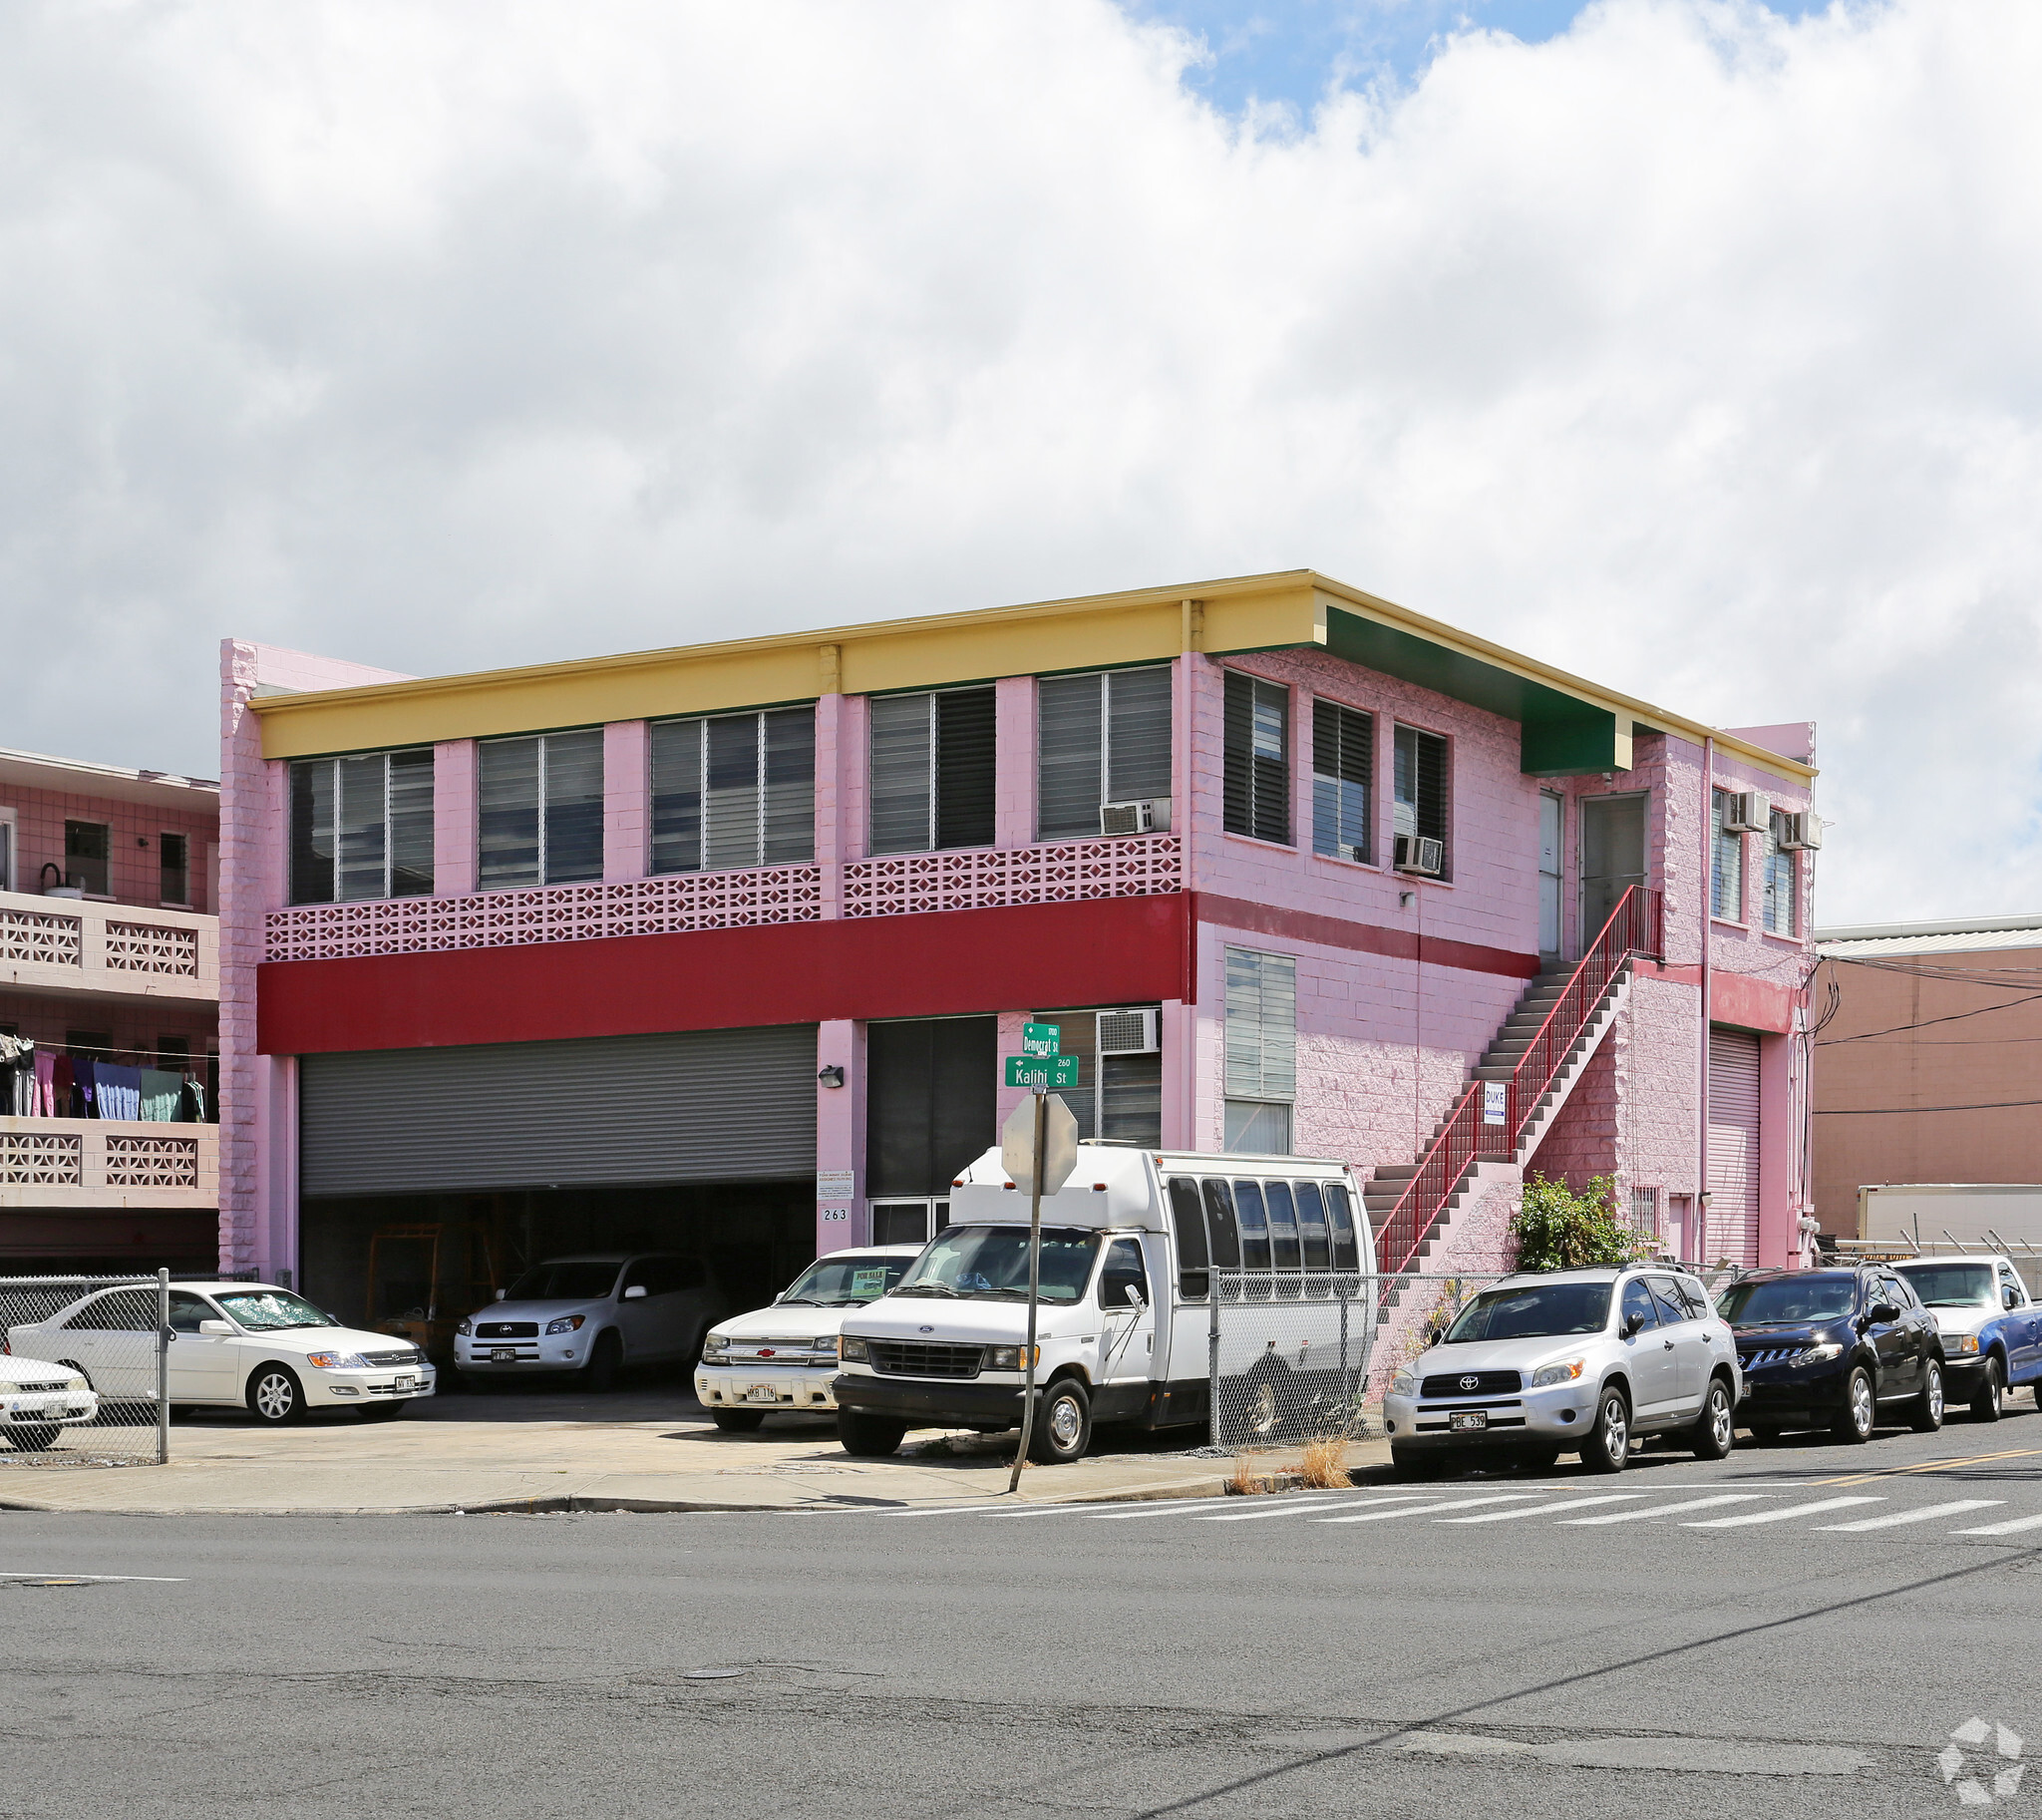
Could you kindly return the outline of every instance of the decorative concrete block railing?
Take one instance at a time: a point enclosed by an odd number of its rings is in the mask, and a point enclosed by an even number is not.
[[[217,1204],[217,1130],[212,1125],[0,1117],[0,1208],[211,1208]]]
[[[125,994],[211,1001],[218,993],[217,919],[210,915],[81,900],[0,893],[0,984],[31,988],[103,990]]]
[[[1182,842],[1175,835],[886,857],[835,866],[805,865],[669,875],[636,881],[301,907],[271,912],[266,919],[264,958],[280,961],[497,946],[820,920],[838,904],[849,917],[1161,894],[1183,889]]]

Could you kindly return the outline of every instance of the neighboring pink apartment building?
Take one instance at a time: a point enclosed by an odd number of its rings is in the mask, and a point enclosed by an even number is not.
[[[1812,727],[1713,730],[1301,570],[1297,572],[427,680],[241,643],[224,650],[222,1264],[291,1278],[345,1311],[361,1309],[370,1237],[408,1222],[486,1238],[510,1263],[575,1246],[649,1243],[702,1253],[744,1293],[771,1292],[816,1251],[935,1231],[954,1172],[990,1142],[1009,1104],[997,1067],[1030,1016],[1057,1021],[1084,1068],[1073,1102],[1088,1132],[1157,1147],[1338,1156],[1362,1171],[1386,1268],[1496,1270],[1523,1174],[1615,1177],[1623,1208],[1684,1259],[1792,1263],[1807,1205]]]

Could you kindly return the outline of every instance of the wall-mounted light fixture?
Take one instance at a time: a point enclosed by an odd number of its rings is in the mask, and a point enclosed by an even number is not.
[[[820,1068],[817,1078],[822,1087],[835,1089],[844,1087],[846,1078],[843,1066],[831,1064]]]
[[[1406,891],[1399,892],[1400,908],[1407,910],[1413,907],[1416,895],[1414,891]]]

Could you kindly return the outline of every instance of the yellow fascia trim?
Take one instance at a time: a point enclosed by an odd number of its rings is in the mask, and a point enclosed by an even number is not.
[[[1790,781],[1807,782],[1820,774],[1817,768],[1773,752],[1653,704],[1604,687],[1315,572],[1312,581],[1323,597],[1319,607],[1319,642],[1325,639],[1324,609],[1326,602],[1408,632],[1616,714],[1619,748],[1626,747],[1641,722],[1646,730],[1664,729],[1698,744],[1712,738],[1718,750],[1733,753],[1752,765]]]
[[[264,757],[277,759],[486,737],[810,699],[835,689],[863,694],[1174,658],[1184,649],[1185,600],[1201,600],[1206,650],[1266,648],[1321,642],[1324,629],[1308,571],[1255,576],[518,668],[256,698],[249,705],[261,721]]]

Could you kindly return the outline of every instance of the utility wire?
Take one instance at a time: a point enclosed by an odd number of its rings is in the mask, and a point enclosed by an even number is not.
[[[2042,1099],[2028,1099],[2009,1102],[1994,1102],[1947,1106],[1865,1108],[1854,1109],[1814,1108],[1814,1116],[1883,1116],[1938,1113],[1979,1110],[2023,1108],[2042,1105]]]

